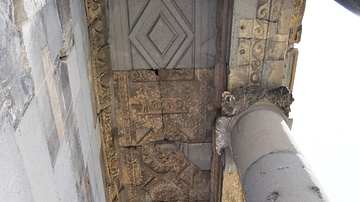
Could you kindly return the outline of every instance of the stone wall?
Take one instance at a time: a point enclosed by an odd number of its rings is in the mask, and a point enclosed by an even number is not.
[[[94,115],[94,94],[91,80],[89,43],[84,2],[80,0],[1,0],[0,4],[0,154],[0,201],[105,201],[104,183],[101,168],[101,142],[98,122]]]

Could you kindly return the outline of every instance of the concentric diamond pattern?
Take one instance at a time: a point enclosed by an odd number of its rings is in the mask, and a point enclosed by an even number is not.
[[[149,4],[144,11],[130,34],[128,38],[151,66],[151,67],[156,69],[161,68],[173,68],[192,42],[194,37],[193,33],[178,11],[170,1],[154,0],[149,2]]]
[[[158,50],[162,55],[164,55],[171,44],[176,39],[177,35],[173,28],[161,14],[160,14],[148,35],[149,38],[153,44]]]

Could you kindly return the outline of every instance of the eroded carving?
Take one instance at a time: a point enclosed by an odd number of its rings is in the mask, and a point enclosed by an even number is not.
[[[111,92],[110,88],[112,78],[111,73],[109,46],[107,42],[108,38],[108,31],[105,10],[105,1],[89,0],[85,0],[86,6],[88,29],[89,35],[91,42],[91,65],[94,78],[93,79],[95,88],[97,112],[99,117],[101,138],[102,140],[102,150],[104,158],[105,170],[105,178],[107,190],[108,201],[117,201],[119,198],[118,192],[119,188],[118,173],[118,159],[111,130],[112,126],[111,109]]]
[[[282,86],[278,88],[270,90],[263,89],[257,88],[240,88],[234,89],[232,93],[226,92],[223,93],[222,109],[225,114],[229,116],[234,116],[232,115],[238,114],[244,111],[251,106],[258,102],[270,102],[278,107],[287,116],[289,116],[290,108],[291,104],[294,100],[291,93],[287,87]]]
[[[114,90],[116,97],[116,117],[119,136],[119,146],[137,146],[147,144],[155,141],[168,140],[184,142],[209,142],[211,139],[211,128],[216,115],[216,110],[214,106],[212,98],[213,93],[213,70],[209,69],[169,70],[162,69],[157,72],[151,70],[123,71],[114,73]]]
[[[268,20],[270,15],[270,7],[271,3],[270,0],[259,0],[257,10],[257,16],[255,16],[259,19],[264,20]]]
[[[142,152],[143,160],[144,164],[150,168],[155,172],[158,173],[175,172],[179,172],[186,164],[185,159],[182,153],[179,151],[173,148],[175,146],[170,147],[166,144],[162,145],[157,145],[157,147],[156,147],[152,145],[144,145],[142,148]]]
[[[124,183],[124,193],[126,193],[126,198],[130,201],[144,201],[147,192],[153,201],[192,201],[199,200],[204,201],[209,200],[209,184],[210,176],[208,171],[202,171],[191,162],[179,149],[177,144],[169,142],[162,142],[164,143],[150,144],[139,147],[131,147],[129,148],[121,147],[120,155],[120,162],[121,168],[120,172]]]
[[[301,23],[304,12],[305,4],[305,0],[297,0],[292,2],[282,1],[259,0],[256,13],[256,17],[252,19],[241,19],[239,27],[239,45],[235,57],[237,58],[235,66],[231,68],[229,80],[229,90],[239,87],[245,87],[256,86],[264,88],[274,88],[282,85],[282,77],[287,76],[284,62],[286,57],[286,54],[289,49],[293,48],[293,44],[299,42],[301,35]]]
[[[302,20],[304,13],[306,0],[295,0],[294,3],[293,13],[292,14],[290,23],[290,27],[289,42],[292,43],[296,43],[300,42],[302,29],[301,22],[302,24]]]

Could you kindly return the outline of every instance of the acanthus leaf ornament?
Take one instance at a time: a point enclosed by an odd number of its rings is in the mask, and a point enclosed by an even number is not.
[[[291,93],[287,87],[282,86],[277,88],[269,90],[251,87],[245,88],[237,88],[233,90],[231,94],[227,91],[223,92],[222,105],[222,110],[225,115],[229,116],[233,116],[242,112],[249,108],[251,106],[258,102],[269,102],[277,106],[284,114],[284,115],[289,116],[290,106],[294,100]]]

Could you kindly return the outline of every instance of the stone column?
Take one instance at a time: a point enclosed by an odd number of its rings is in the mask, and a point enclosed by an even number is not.
[[[239,89],[231,94],[225,94],[223,102],[223,110],[226,114],[231,116],[226,124],[227,131],[230,135],[230,141],[229,145],[232,150],[237,168],[240,175],[244,193],[247,202],[274,201],[308,202],[319,201],[327,201],[326,196],[322,193],[318,184],[311,173],[310,167],[306,164],[302,156],[296,148],[289,129],[287,116],[290,110],[289,106],[293,100],[291,95],[286,88],[283,87],[269,91],[254,89]]]

